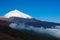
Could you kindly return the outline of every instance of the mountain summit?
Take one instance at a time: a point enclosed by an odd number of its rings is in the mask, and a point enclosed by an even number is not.
[[[3,16],[7,18],[14,17],[25,18],[30,18],[28,19],[32,18],[32,17],[22,12],[17,10],[14,10],[9,12],[5,15]]]
[[[19,38],[21,37],[21,38],[23,38],[23,40],[25,39],[25,40],[35,40],[36,37],[36,40],[40,40],[41,38],[45,40],[48,39],[49,40],[49,38],[51,38],[50,40],[52,40],[53,37],[55,39],[55,38],[58,38],[58,40],[60,40],[60,23],[48,22],[47,21],[41,21],[41,20],[38,20],[26,14],[23,13],[17,10],[14,10],[1,17],[0,17],[0,32],[5,33],[6,34],[7,33],[8,35],[10,35],[16,38],[18,37],[18,39],[17,40],[19,39],[20,40]],[[27,37],[28,39],[26,39]],[[16,34],[18,34],[16,35]],[[28,37],[28,36],[30,36]],[[4,31],[3,30],[4,30]],[[3,31],[3,32],[2,31]],[[6,31],[6,32],[5,32]],[[9,31],[9,32],[8,32]],[[1,34],[0,34],[1,35]],[[0,36],[1,37],[1,36]],[[0,38],[1,39],[1,38]],[[33,39],[34,38],[34,39]],[[14,40],[14,39],[13,40]]]

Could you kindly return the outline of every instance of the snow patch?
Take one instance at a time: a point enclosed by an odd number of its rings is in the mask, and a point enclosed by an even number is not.
[[[22,12],[17,10],[12,10],[14,11],[9,12],[5,15],[3,16],[7,18],[14,17],[25,18],[32,18],[32,17]]]

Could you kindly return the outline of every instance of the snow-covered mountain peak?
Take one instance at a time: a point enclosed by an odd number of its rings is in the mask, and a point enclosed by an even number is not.
[[[32,17],[22,12],[17,10],[14,10],[9,12],[5,15],[3,16],[7,18],[14,17],[25,18],[32,18]]]

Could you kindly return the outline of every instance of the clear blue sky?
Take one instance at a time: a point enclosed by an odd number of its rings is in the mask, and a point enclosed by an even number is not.
[[[12,10],[17,9],[23,12],[32,16],[37,19],[41,20],[46,21],[59,22],[60,24],[60,0],[0,0],[0,16],[1,16]]]

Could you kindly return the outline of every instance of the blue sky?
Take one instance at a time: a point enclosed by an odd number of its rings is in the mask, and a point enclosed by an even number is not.
[[[27,14],[28,14],[37,19],[45,21],[57,22],[60,23],[60,0],[0,0],[0,16],[1,16],[9,12],[10,11],[15,10],[13,9],[17,9]]]

